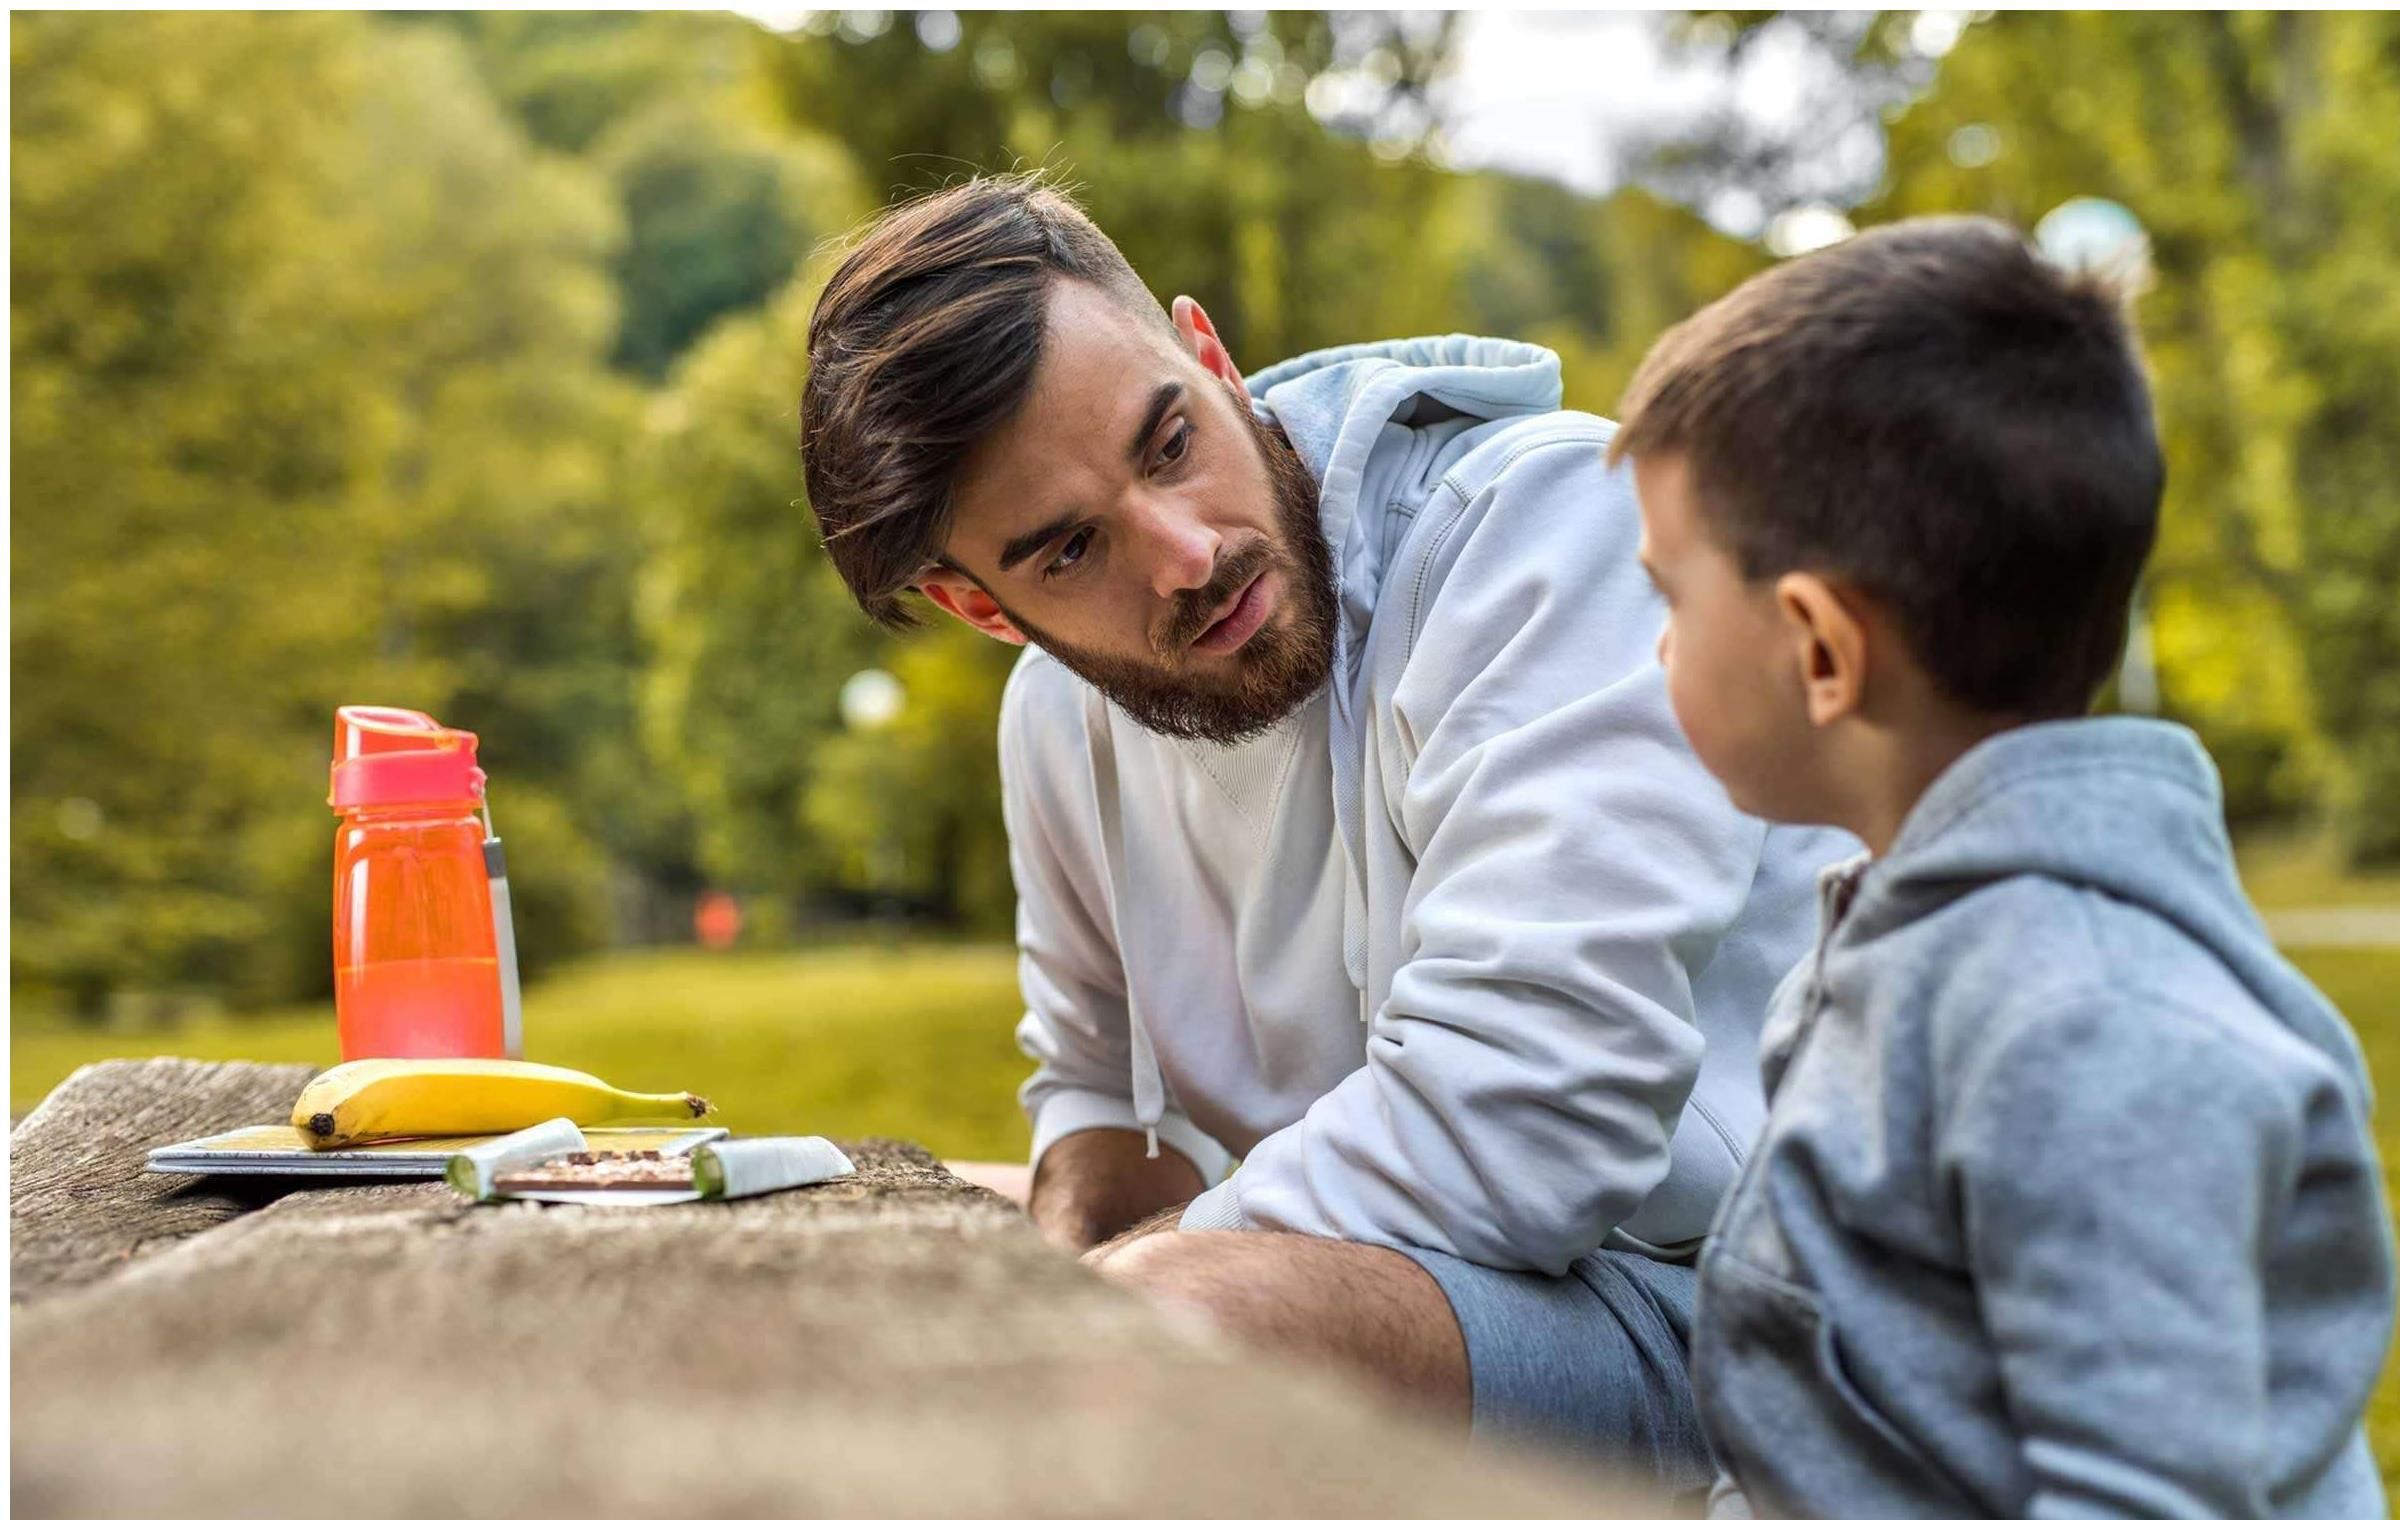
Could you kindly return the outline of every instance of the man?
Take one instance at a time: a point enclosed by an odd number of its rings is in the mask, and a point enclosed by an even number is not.
[[[1244,379],[1197,302],[1162,311],[1112,244],[1063,196],[1028,177],[970,181],[887,213],[835,272],[813,317],[802,437],[810,498],[834,564],[872,617],[905,626],[912,596],[1026,652],[1006,691],[999,739],[1019,915],[1034,1219],[1106,1274],[1196,1306],[1238,1334],[1365,1372],[1396,1392],[1494,1429],[1562,1434],[1677,1487],[1706,1479],[1685,1368],[1695,1251],[1760,1119],[1755,1026],[1774,985],[1808,943],[1815,868],[1850,852],[1839,836],[1772,830],[1737,813],[1679,738],[1653,652],[1665,617],[1636,560],[1639,524],[1627,479],[1605,465],[1608,423],[1560,410],[1556,357],[1529,345],[1464,336],[1331,350]]]

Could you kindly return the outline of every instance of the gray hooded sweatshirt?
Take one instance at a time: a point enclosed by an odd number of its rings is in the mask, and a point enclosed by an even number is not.
[[[2163,723],[2113,717],[2031,725],[1979,744],[1926,791],[1885,856],[1826,873],[1819,948],[1781,987],[1761,1041],[1770,1117],[1704,1256],[1693,1369],[1705,1426],[1723,1470],[1718,1512],[1841,1517],[1961,1516],[2360,1517],[2386,1512],[2359,1420],[2393,1326],[2390,1229],[2369,1127],[2370,1079],[2339,1013],[2272,949],[2235,876],[2214,768],[2190,733]]]

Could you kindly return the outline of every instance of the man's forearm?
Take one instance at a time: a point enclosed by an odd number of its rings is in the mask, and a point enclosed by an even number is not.
[[[1158,1213],[1187,1204],[1202,1191],[1202,1180],[1194,1164],[1172,1148],[1162,1147],[1156,1159],[1147,1156],[1144,1135],[1128,1130],[1092,1129],[1065,1136],[1047,1149],[1031,1186],[1029,1212],[1043,1234],[1058,1245],[1081,1252]]]

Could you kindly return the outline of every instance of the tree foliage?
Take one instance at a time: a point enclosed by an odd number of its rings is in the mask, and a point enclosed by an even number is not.
[[[2357,859],[2400,859],[2400,503],[2400,307],[2390,237],[2400,220],[2400,22],[2387,15],[2011,13],[1972,28],[1946,58],[1934,90],[1892,127],[1889,191],[1870,208],[1878,216],[1974,209],[2029,224],[2070,195],[2101,195],[2133,208],[2148,230],[2156,273],[2139,306],[2169,458],[2168,505],[2150,593],[2168,703],[2210,734],[2253,810],[2330,794]]]
[[[12,530],[12,976],[65,989],[88,1008],[121,984],[288,995],[326,980],[323,768],[333,705],[362,700],[422,705],[486,732],[499,767],[498,805],[523,797],[528,823],[574,800],[595,738],[609,727],[607,665],[627,652],[608,582],[622,578],[627,545],[608,517],[613,428],[626,400],[599,362],[611,333],[613,217],[589,181],[528,150],[444,38],[389,36],[361,17],[42,14],[13,26]],[[530,960],[595,942],[600,853],[563,828],[525,869]]]
[[[532,968],[605,941],[671,933],[703,884],[746,893],[768,922],[881,904],[988,931],[1010,914],[992,729],[1011,651],[947,627],[895,641],[860,618],[814,540],[795,438],[809,309],[841,235],[876,207],[984,169],[1045,166],[1074,187],[1160,295],[1197,295],[1247,367],[1322,345],[1467,329],[1525,337],[1563,354],[1569,404],[1604,413],[1657,333],[1770,261],[1744,233],[1783,210],[1830,200],[1862,219],[1973,209],[2027,223],[2072,194],[2117,198],[2150,227],[2158,280],[2142,308],[2171,455],[2170,509],[2148,596],[2170,709],[2202,727],[2247,812],[2334,798],[2360,855],[2400,854],[2400,303],[2390,296],[2389,228],[2400,223],[2400,25],[2380,16],[2010,14],[1958,29],[1917,15],[1701,13],[1674,24],[1683,49],[1733,77],[1777,49],[1809,53],[1806,107],[1775,132],[1730,115],[1652,141],[1636,188],[1596,201],[1542,182],[1444,169],[1434,103],[1457,23],[1438,14],[825,12],[786,36],[720,12],[361,15],[26,14],[12,27],[13,981],[97,1009],[126,987],[264,1000],[320,992],[327,977],[325,758],[330,708],[345,700],[417,704],[482,734]],[[907,701],[884,727],[844,727],[842,683],[869,667],[896,675]]]

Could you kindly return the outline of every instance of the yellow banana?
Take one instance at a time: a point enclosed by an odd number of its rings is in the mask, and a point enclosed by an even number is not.
[[[561,1116],[583,1125],[700,1118],[712,1109],[708,1101],[691,1094],[645,1094],[620,1091],[587,1074],[560,1067],[510,1060],[458,1058],[454,1059],[367,1059],[336,1065],[311,1081],[296,1101],[291,1121],[313,1149],[326,1149],[391,1138],[508,1133]]]

